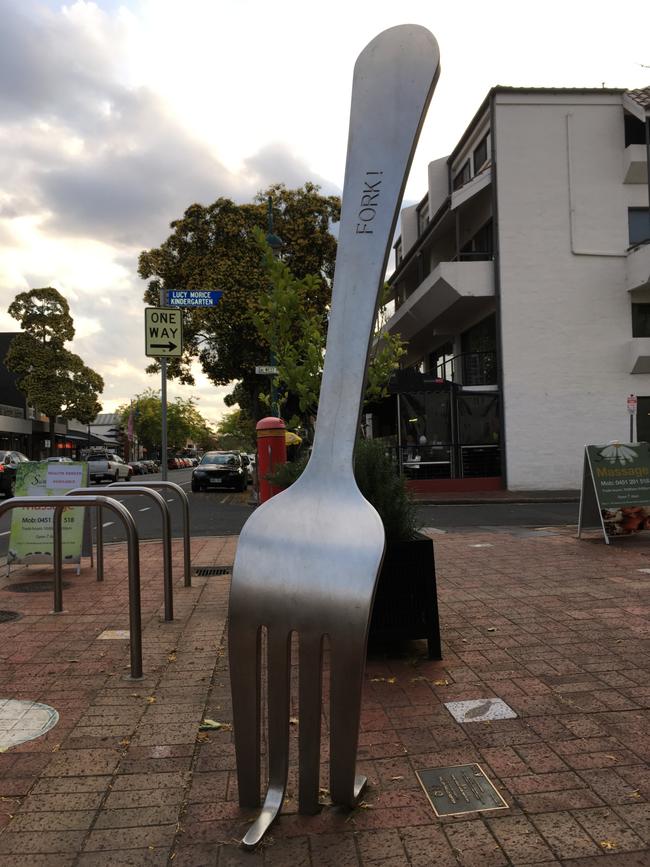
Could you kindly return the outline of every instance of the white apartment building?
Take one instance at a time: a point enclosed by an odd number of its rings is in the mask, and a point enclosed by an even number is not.
[[[629,439],[628,395],[638,395],[637,439],[650,441],[650,227],[648,161],[650,146],[650,87],[640,90],[515,88],[498,86],[491,90],[450,156],[429,163],[427,191],[420,203],[401,212],[401,234],[395,246],[396,269],[390,280],[396,309],[386,328],[408,340],[408,350],[395,407],[374,419],[375,433],[399,445],[403,466],[416,487],[442,490],[488,488],[567,490],[580,486],[584,444]]]

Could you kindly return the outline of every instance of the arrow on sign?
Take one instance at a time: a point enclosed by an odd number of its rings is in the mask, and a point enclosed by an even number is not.
[[[150,346],[152,348],[161,349],[165,349],[169,351],[177,348],[177,344],[173,343],[170,341],[167,343],[151,343]]]

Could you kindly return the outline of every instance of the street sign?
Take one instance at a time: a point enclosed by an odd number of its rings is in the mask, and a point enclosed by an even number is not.
[[[164,358],[181,356],[183,339],[182,326],[182,310],[168,308],[148,307],[145,311],[145,354],[149,357],[155,357]]]
[[[631,393],[627,399],[627,407],[629,414],[633,414],[637,412],[637,396]]]
[[[203,290],[169,290],[167,293],[167,306],[172,307],[215,307],[223,295],[222,291]]]
[[[268,365],[266,366],[255,366],[255,373],[261,375],[266,375],[273,376],[278,374],[278,370],[277,366]]]

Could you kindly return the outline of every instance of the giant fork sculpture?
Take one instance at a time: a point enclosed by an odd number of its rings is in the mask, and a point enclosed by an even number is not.
[[[323,636],[330,637],[330,792],[333,803],[354,806],[366,780],[355,772],[368,626],[376,581],[384,553],[384,530],[378,514],[359,492],[353,476],[353,452],[358,428],[371,334],[397,214],[419,133],[438,77],[439,55],[435,38],[422,26],[404,25],[382,32],[362,52],[355,65],[342,209],[326,355],[313,453],[304,474],[287,490],[258,507],[242,529],[234,565],[229,612],[229,651],[240,805],[253,808],[260,805],[260,696],[261,626],[267,628],[268,714],[268,789],[261,812],[242,842],[249,849],[258,843],[281,809],[288,774],[291,635],[296,632],[299,640],[299,810],[314,814],[318,809]]]

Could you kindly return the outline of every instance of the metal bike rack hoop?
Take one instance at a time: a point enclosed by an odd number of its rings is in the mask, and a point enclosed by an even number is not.
[[[138,485],[126,484],[122,485],[116,484],[111,488],[111,493],[122,496],[131,495],[138,495],[147,496],[155,502],[160,510],[162,522],[163,562],[164,612],[164,620],[168,622],[173,620],[173,592],[171,538],[171,522],[169,510],[163,497],[153,490]],[[98,514],[97,529],[98,548],[97,553],[98,565],[103,555],[103,539],[100,547],[99,540],[102,535],[101,528],[101,507]],[[71,491],[66,495],[92,496],[96,495],[94,488],[78,488]]]
[[[141,604],[138,533],[133,518],[125,506],[114,499],[93,493],[92,497],[64,495],[60,496],[18,497],[0,504],[0,519],[3,514],[16,508],[50,508],[54,511],[53,520],[54,599],[54,613],[62,613],[62,547],[61,518],[63,510],[67,508],[78,507],[82,508],[103,507],[114,513],[121,521],[126,531],[127,542],[129,601],[130,647],[130,678],[135,679],[142,678],[142,643]]]
[[[183,521],[184,574],[184,587],[191,587],[190,513],[189,506],[189,500],[186,493],[181,486],[174,482],[168,481],[157,481],[159,480],[147,481],[137,481],[138,487],[149,487],[155,490],[163,490],[173,491],[178,497],[181,506]],[[109,488],[119,486],[121,487],[123,483],[117,482],[113,482],[108,485]]]

